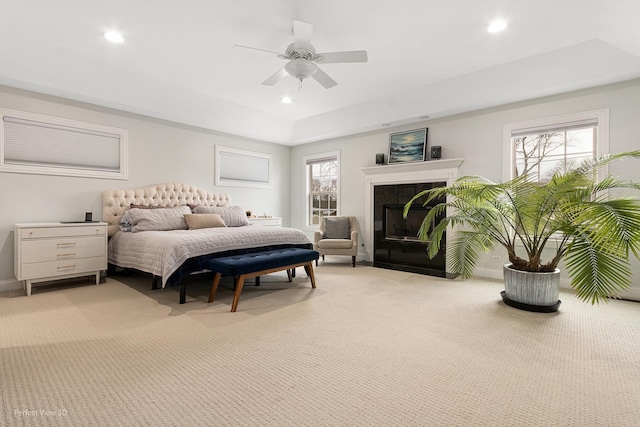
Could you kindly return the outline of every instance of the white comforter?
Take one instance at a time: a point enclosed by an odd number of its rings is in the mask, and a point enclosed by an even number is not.
[[[292,228],[252,226],[211,228],[194,230],[148,231],[134,233],[128,232],[118,232],[109,241],[108,259],[110,263],[120,267],[137,269],[162,277],[162,287],[164,287],[169,277],[189,258],[225,251],[283,244],[306,244],[311,243],[305,232]]]

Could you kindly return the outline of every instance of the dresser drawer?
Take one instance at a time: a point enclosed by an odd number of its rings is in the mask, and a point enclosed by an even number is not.
[[[100,257],[86,258],[66,260],[24,264],[21,266],[22,270],[22,279],[24,280],[49,277],[54,278],[56,276],[86,273],[93,273],[107,268],[106,258],[102,256]]]
[[[106,227],[102,225],[95,225],[85,226],[62,227],[24,228],[20,229],[20,238],[24,240],[29,239],[49,238],[60,237],[87,236],[104,236],[106,233]]]
[[[106,255],[106,248],[104,236],[99,236],[95,237],[52,238],[48,239],[34,240],[28,239],[23,241],[21,247],[21,257],[22,263],[29,263],[95,257]]]

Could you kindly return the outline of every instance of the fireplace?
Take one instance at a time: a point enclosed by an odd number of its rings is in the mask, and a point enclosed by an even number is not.
[[[448,229],[440,253],[433,259],[429,259],[426,252],[427,243],[419,241],[417,237],[418,230],[427,211],[419,202],[414,204],[405,220],[402,214],[403,206],[419,191],[437,186],[450,185],[457,179],[459,166],[464,162],[461,158],[446,159],[366,167],[360,170],[365,174],[365,223],[363,229],[363,245],[366,252],[366,259],[377,267],[393,269],[445,277],[450,277],[446,264],[446,240],[451,240],[454,230]]]
[[[428,209],[439,202],[435,201],[426,207],[421,206],[425,198],[418,199],[409,210],[405,219],[403,212],[405,204],[416,194],[421,191],[440,186],[445,186],[447,182],[436,182],[432,183],[423,183],[380,185],[374,187],[374,235],[373,266],[432,275],[442,277],[446,277],[446,264],[445,259],[446,237],[439,252],[433,259],[429,258],[426,251],[427,243],[421,241],[418,237],[418,232]],[[438,222],[443,215],[433,222]]]

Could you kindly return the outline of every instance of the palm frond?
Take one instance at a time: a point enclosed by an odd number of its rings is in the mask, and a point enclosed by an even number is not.
[[[452,273],[458,274],[464,279],[471,277],[476,265],[478,259],[481,252],[488,252],[494,247],[495,243],[491,236],[471,231],[458,231],[451,245],[451,250],[447,251],[446,256]]]
[[[597,303],[615,295],[617,291],[630,287],[630,278],[631,272],[627,258],[600,251],[585,239],[576,239],[569,245],[566,256],[567,269],[572,279],[571,286],[575,289],[578,298],[593,304]]]

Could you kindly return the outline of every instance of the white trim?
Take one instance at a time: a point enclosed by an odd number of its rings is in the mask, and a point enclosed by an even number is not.
[[[271,189],[272,162],[272,155],[268,154],[220,146],[215,146],[215,157],[214,180],[216,186],[246,187]],[[244,164],[238,164],[239,161]]]
[[[305,216],[303,225],[303,229],[309,231],[317,230],[318,226],[310,225],[308,221],[309,219],[309,205],[308,201],[309,193],[309,181],[307,171],[307,166],[309,162],[320,160],[335,158],[337,163],[337,215],[341,216],[341,193],[340,189],[341,175],[340,151],[332,151],[330,152],[326,152],[303,156],[302,161],[302,176],[304,176],[305,181],[303,187],[303,198],[305,205]]]
[[[66,176],[128,180],[128,152],[127,131],[123,129],[50,116],[8,109],[0,109],[0,172],[23,173],[30,174]],[[39,164],[14,164],[5,162],[5,129],[4,116],[57,126],[80,129],[88,131],[115,135],[119,141],[119,167],[118,171],[97,170],[87,169],[80,166],[62,165],[58,167]]]
[[[597,129],[596,144],[594,156],[599,157],[605,154],[609,153],[609,108],[569,114],[564,115],[505,124],[503,128],[503,168],[502,172],[503,182],[512,179],[514,148],[511,139],[513,133],[520,130],[527,129],[531,129],[556,126],[565,123],[573,123],[594,120],[598,122]],[[606,176],[609,168],[605,166],[601,172]]]

